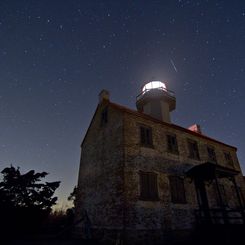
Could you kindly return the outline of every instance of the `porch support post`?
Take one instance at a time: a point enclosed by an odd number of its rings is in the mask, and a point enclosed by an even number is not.
[[[244,225],[245,223],[245,215],[244,210],[240,196],[238,187],[234,176],[232,176],[231,179],[234,185],[236,192],[237,197],[241,211],[242,218],[243,220]]]
[[[197,185],[197,181],[198,180],[194,179],[194,184],[196,192],[197,202],[198,202],[199,210],[195,210],[197,211],[196,215],[196,219],[198,223],[201,223],[200,219],[202,219],[202,207],[201,205],[199,191]]]
[[[203,223],[203,221],[207,224],[213,223],[212,222],[210,214],[209,206],[207,196],[205,185],[205,183],[203,179],[195,179],[195,184],[197,195],[200,213],[201,222]]]
[[[221,208],[224,221],[225,224],[228,224],[227,213],[226,213],[222,197],[218,181],[216,173],[215,174],[215,182],[217,190],[220,203]]]

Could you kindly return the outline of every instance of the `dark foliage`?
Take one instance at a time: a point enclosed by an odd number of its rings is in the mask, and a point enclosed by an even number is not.
[[[40,230],[42,224],[51,211],[51,207],[56,203],[58,197],[53,197],[55,191],[59,186],[60,182],[41,182],[41,180],[47,176],[47,172],[37,173],[33,170],[31,170],[25,174],[21,174],[18,168],[11,166],[2,170],[3,179],[0,183],[0,213],[1,217],[0,222],[0,228],[4,235],[13,237],[33,234]]]
[[[43,232],[44,234],[49,236],[49,235],[61,238],[71,238],[72,229],[74,228],[73,224],[74,218],[74,209],[72,208],[70,208],[65,211],[66,210],[58,210],[50,213],[44,224],[45,228],[44,226]]]
[[[72,201],[75,206],[76,198],[77,200],[77,195],[78,189],[77,191],[77,186],[75,186],[73,190],[70,194],[67,199],[69,200],[67,201]]]

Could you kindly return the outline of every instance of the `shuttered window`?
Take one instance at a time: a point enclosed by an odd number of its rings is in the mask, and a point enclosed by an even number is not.
[[[199,152],[198,147],[198,146],[197,142],[192,140],[188,140],[188,141],[189,157],[195,159],[200,160]]]
[[[245,208],[245,200],[241,187],[238,187],[238,190],[241,201],[242,207]]]
[[[217,162],[216,158],[216,154],[214,148],[207,146],[208,157],[210,161],[215,162]]]
[[[226,163],[227,164],[231,167],[234,167],[232,158],[230,153],[228,152],[224,152],[224,155]]]
[[[178,154],[178,147],[176,135],[172,134],[168,134],[167,137],[167,147],[169,152],[173,153]]]
[[[228,201],[226,193],[225,186],[222,184],[217,184],[219,185],[219,189],[221,197],[222,200],[221,201],[218,195],[218,189],[217,192],[217,202],[218,206],[228,206]]]
[[[184,181],[181,177],[177,176],[170,176],[169,179],[170,183],[171,199],[173,203],[186,203],[186,198],[184,185]]]
[[[153,146],[152,135],[152,129],[149,127],[144,126],[140,126],[140,137],[141,145],[144,146],[151,147]]]
[[[153,201],[159,199],[158,194],[157,176],[158,175],[152,172],[143,172],[141,171],[139,175],[140,175],[140,199],[145,200]]]
[[[241,189],[241,187],[237,187],[237,190],[236,190],[235,186],[231,186],[232,193],[233,197],[232,198],[236,205],[236,208],[241,208],[240,204],[241,206],[242,205],[243,208],[245,208],[245,201],[243,193]],[[238,198],[237,193],[238,190],[238,192],[239,196],[239,198]],[[239,199],[240,198],[241,203],[239,201]]]

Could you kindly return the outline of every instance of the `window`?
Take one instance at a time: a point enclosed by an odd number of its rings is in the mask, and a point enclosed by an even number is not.
[[[141,170],[140,175],[140,199],[143,200],[147,200],[151,201],[158,200],[158,193],[157,178],[157,174],[156,174],[152,172],[142,172]]]
[[[170,183],[171,199],[173,203],[186,203],[186,199],[184,185],[184,179],[178,176],[170,176],[169,179]]]
[[[101,126],[103,126],[103,125],[107,124],[108,120],[108,109],[106,106],[101,113]]]
[[[189,156],[191,158],[200,160],[198,147],[197,142],[192,140],[188,140]]]
[[[216,154],[214,148],[208,146],[207,148],[208,156],[209,160],[213,162],[217,162],[216,158]]]
[[[167,143],[168,151],[172,153],[178,154],[178,147],[176,135],[170,134],[168,134],[167,137]]]
[[[245,208],[245,200],[241,187],[238,187],[238,190],[241,202],[243,208]]]
[[[231,186],[232,194],[232,196],[233,194],[232,199],[236,206],[236,208],[241,208],[241,204],[245,209],[245,200],[242,192],[241,187],[237,186],[237,190],[235,186]],[[239,193],[239,199],[238,197],[237,193],[238,195]],[[239,200],[240,197],[240,202]]]
[[[226,164],[231,165],[229,166],[234,167],[232,158],[230,153],[226,152],[224,152],[224,156],[225,158]]]
[[[144,126],[140,126],[140,135],[141,145],[151,147],[153,146],[152,135],[152,129],[149,127]]]
[[[228,201],[226,193],[225,186],[222,184],[218,184],[221,197],[222,200],[221,201],[218,195],[219,195],[218,193],[218,189],[217,192],[217,202],[218,206],[228,206]]]

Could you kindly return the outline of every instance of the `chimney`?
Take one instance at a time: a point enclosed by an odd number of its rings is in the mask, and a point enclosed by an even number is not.
[[[200,125],[196,124],[193,125],[187,128],[190,130],[197,133],[202,134]]]
[[[105,100],[109,101],[110,97],[110,95],[109,91],[108,91],[104,89],[99,93],[99,103],[100,103],[104,102],[102,101]]]

